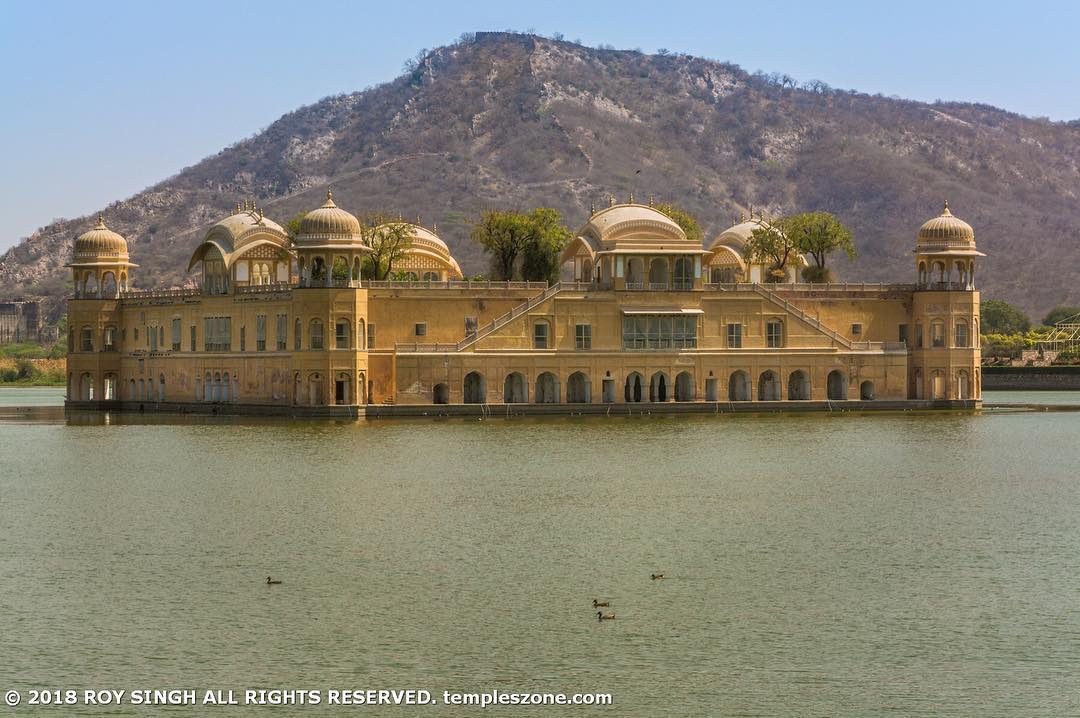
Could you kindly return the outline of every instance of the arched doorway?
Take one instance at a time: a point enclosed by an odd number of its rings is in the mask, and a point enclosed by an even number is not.
[[[625,385],[624,400],[628,403],[634,403],[641,402],[643,397],[643,376],[637,372],[633,372],[626,377]]]
[[[809,375],[804,371],[798,370],[791,373],[789,377],[788,388],[788,400],[794,401],[809,400],[811,397],[811,389]]]
[[[117,400],[117,378],[115,374],[107,374],[104,376],[103,391],[103,399],[107,401]]]
[[[357,404],[366,404],[368,396],[366,376],[365,372],[359,372],[358,377],[357,390]]]
[[[676,376],[675,385],[675,402],[690,402],[695,400],[695,387],[692,375],[688,371],[683,371]]]
[[[627,272],[626,283],[629,289],[638,289],[642,287],[644,282],[644,263],[642,258],[638,257],[633,257],[628,260],[627,267]]]
[[[652,402],[664,402],[668,401],[669,387],[669,382],[665,372],[659,371],[652,375],[650,382],[649,400]]]
[[[827,377],[827,396],[829,400],[847,400],[848,394],[848,382],[847,378],[843,372],[839,370],[832,370]]]
[[[718,386],[719,382],[716,377],[707,377],[705,386],[706,394],[706,401],[712,401],[714,402],[719,400],[719,390]]]
[[[535,389],[534,399],[536,403],[559,403],[559,390],[558,383],[555,376],[550,372],[543,372],[537,377]]]
[[[875,389],[873,381],[865,380],[860,385],[860,400],[867,401],[875,400]]]
[[[924,397],[923,377],[922,372],[917,370],[913,375],[913,390],[912,395],[917,400],[922,400]]]
[[[324,384],[322,375],[318,373],[309,375],[309,404],[313,406],[320,406],[325,403],[324,388]]]
[[[300,405],[302,397],[302,387],[301,376],[298,371],[294,376],[293,405]]]
[[[957,398],[961,400],[971,399],[970,377],[969,373],[965,370],[960,370],[957,375]]]
[[[567,403],[590,403],[591,399],[590,383],[587,376],[581,372],[574,372],[568,377],[567,384]]]
[[[946,398],[946,383],[944,373],[939,370],[935,370],[931,376],[931,398],[934,400],[942,400]]]
[[[164,374],[159,374],[158,391],[158,402],[165,402],[165,379]]]
[[[728,393],[729,401],[751,401],[751,387],[749,375],[745,371],[739,370],[731,374],[729,381]]]
[[[445,383],[437,383],[433,389],[433,404],[449,404],[449,386]]]
[[[486,387],[484,378],[480,373],[473,371],[465,375],[463,383],[463,399],[464,403],[473,404],[481,404],[486,403],[485,399],[486,395]]]
[[[767,370],[759,376],[758,401],[779,401],[781,397],[780,383],[778,375],[773,371]]]
[[[80,400],[85,401],[90,401],[94,399],[93,377],[88,372],[81,375],[80,384]]]
[[[518,372],[512,372],[505,377],[504,384],[504,388],[503,397],[504,403],[527,403],[526,384],[523,375]]]

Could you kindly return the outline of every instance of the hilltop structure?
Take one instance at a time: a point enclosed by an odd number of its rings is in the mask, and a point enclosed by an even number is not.
[[[192,254],[189,271],[199,273],[201,287],[181,290],[135,290],[128,285],[134,269],[124,240],[102,221],[76,240],[69,314],[68,405],[87,407],[369,415],[485,411],[485,405],[511,405],[523,411],[610,411],[614,404],[677,410],[781,409],[894,406],[974,407],[980,403],[979,298],[973,279],[978,252],[972,227],[945,210],[918,230],[912,284],[799,284],[793,268],[781,278],[746,260],[743,246],[762,217],[739,222],[703,245],[688,239],[678,224],[650,205],[615,203],[591,214],[562,255],[568,282],[467,281],[434,229],[409,224],[412,240],[402,264],[405,280],[362,280],[361,266],[371,251],[356,217],[336,205],[329,193],[325,204],[305,215],[294,239],[251,205],[212,225]]]

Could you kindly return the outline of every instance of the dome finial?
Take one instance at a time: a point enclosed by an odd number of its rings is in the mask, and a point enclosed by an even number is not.
[[[633,192],[630,192],[629,195],[629,204],[634,204],[634,197]]]
[[[105,229],[107,228],[104,221],[103,217],[103,213],[99,212],[98,217],[96,228],[99,229]]]
[[[328,186],[327,191],[327,195],[326,199],[329,201],[332,201],[332,188]]]
[[[609,195],[609,207],[611,207],[615,206],[616,201],[614,195]]]
[[[950,215],[951,213],[949,207],[949,203],[947,199],[945,199],[944,202],[943,215]]]

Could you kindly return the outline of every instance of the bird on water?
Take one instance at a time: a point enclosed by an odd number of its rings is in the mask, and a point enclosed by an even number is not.
[[[610,601],[599,602],[597,599],[593,599],[592,604],[594,608],[603,607],[610,607]]]
[[[651,574],[651,579],[654,580],[658,580],[665,579],[665,575],[663,574]]]
[[[616,615],[612,612],[606,613],[602,611],[597,611],[597,617],[599,621],[608,620],[614,620]]]
[[[266,584],[269,585],[275,585],[280,584],[283,582],[280,580],[275,580],[270,577],[272,576],[267,576],[266,579]]]

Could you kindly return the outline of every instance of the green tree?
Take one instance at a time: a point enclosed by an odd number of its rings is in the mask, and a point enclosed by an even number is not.
[[[556,210],[549,208],[537,208],[524,217],[525,224],[528,229],[528,235],[522,253],[521,277],[527,281],[546,281],[553,283],[558,280],[560,266],[559,260],[563,250],[572,238],[572,232],[562,224],[560,215]]]
[[[285,229],[287,234],[290,239],[294,239],[299,232],[301,222],[308,212],[300,212],[287,222]]]
[[[365,262],[364,273],[368,279],[383,280],[393,276],[393,265],[402,259],[412,244],[413,233],[410,225],[400,219],[390,219],[386,214],[374,213],[361,218],[361,235],[371,251]]]
[[[512,279],[516,263],[529,241],[531,230],[521,213],[499,210],[484,210],[474,224],[470,235],[472,240],[481,245],[490,258],[492,272],[496,275],[496,279],[505,281]]]
[[[752,230],[751,236],[746,242],[743,249],[745,258],[749,261],[768,264],[770,270],[767,274],[766,281],[772,282],[783,281],[787,265],[798,261],[798,251],[793,240],[785,231],[782,221],[775,222],[762,222],[759,227]]]
[[[1030,319],[1019,309],[1002,300],[989,300],[981,304],[982,334],[1002,334],[1007,335],[1024,333],[1031,327]]]
[[[812,282],[826,282],[832,279],[831,271],[826,267],[826,261],[829,255],[839,250],[844,252],[849,259],[853,259],[857,253],[853,240],[852,232],[832,214],[825,212],[808,212],[785,218],[783,222],[783,230],[788,235],[799,252],[809,255],[815,263],[803,269],[803,279]]]
[[[703,233],[696,219],[687,212],[669,203],[656,204],[654,208],[667,216],[682,228],[688,239],[697,242],[702,242],[703,238]]]
[[[1042,325],[1051,326],[1070,318],[1080,313],[1080,307],[1069,307],[1063,306],[1061,307],[1056,307],[1047,314],[1042,321]]]

